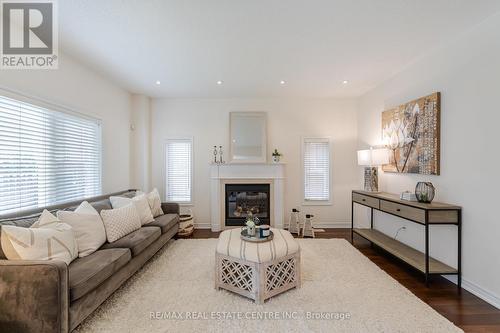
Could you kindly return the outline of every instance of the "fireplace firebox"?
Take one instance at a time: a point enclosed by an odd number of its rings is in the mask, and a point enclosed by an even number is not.
[[[251,213],[253,216],[258,218],[262,224],[270,224],[270,184],[225,184],[225,226],[244,226],[247,216]]]

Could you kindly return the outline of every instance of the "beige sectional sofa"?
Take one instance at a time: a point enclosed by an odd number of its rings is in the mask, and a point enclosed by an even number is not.
[[[162,209],[165,214],[157,217],[154,221],[112,243],[106,243],[100,249],[88,256],[76,259],[68,265],[61,261],[28,261],[6,260],[0,248],[0,332],[35,332],[40,333],[51,332],[68,332],[73,330],[173,237],[177,234],[179,221],[179,205],[172,203],[162,203]],[[36,221],[43,209],[37,209],[28,212],[0,217],[0,225],[14,225],[28,227]],[[111,209],[109,197],[118,195],[132,197],[136,194],[134,189],[102,196],[86,199],[99,212],[103,209]],[[59,210],[74,210],[83,200],[45,208],[52,212]]]

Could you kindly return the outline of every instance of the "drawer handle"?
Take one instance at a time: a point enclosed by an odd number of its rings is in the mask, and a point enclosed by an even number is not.
[[[398,209],[395,210],[398,212],[400,212],[402,210],[398,208]]]

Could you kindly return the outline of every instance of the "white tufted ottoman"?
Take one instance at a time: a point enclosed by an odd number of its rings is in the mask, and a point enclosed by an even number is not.
[[[221,232],[216,250],[215,285],[216,289],[222,288],[252,299],[260,305],[267,299],[295,287],[300,287],[300,247],[291,234],[285,230],[271,228],[275,236],[272,241],[261,243],[254,243],[241,240],[240,236],[241,228],[237,228]]]

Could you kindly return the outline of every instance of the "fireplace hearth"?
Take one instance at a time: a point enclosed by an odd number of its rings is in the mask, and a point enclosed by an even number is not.
[[[249,214],[259,219],[261,224],[270,224],[270,184],[225,184],[225,226],[243,226]]]

